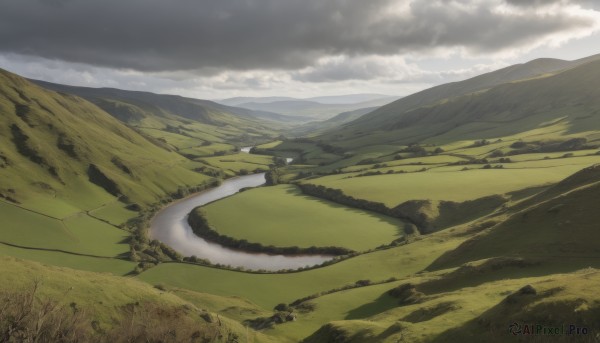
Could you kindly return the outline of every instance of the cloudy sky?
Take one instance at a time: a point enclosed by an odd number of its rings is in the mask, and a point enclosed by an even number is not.
[[[438,84],[463,79],[510,65],[541,57],[574,59],[600,53],[600,1],[592,0],[160,0],[0,0],[0,67],[25,76],[59,83],[96,87],[112,87],[183,95],[200,98],[216,99],[237,96],[292,96],[299,97],[359,93],[375,93],[404,95]]]

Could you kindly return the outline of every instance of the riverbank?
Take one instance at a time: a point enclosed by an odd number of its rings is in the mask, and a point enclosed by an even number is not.
[[[209,242],[196,235],[188,223],[188,216],[195,208],[236,193],[242,188],[255,187],[262,185],[265,181],[264,172],[230,179],[225,181],[219,186],[205,191],[167,206],[160,210],[151,220],[149,233],[152,239],[156,239],[172,248],[179,253],[185,256],[208,260],[215,265],[228,265],[234,268],[241,267],[245,269],[274,271],[296,269],[319,265],[333,258],[331,256],[314,255],[310,256],[298,256],[272,255],[261,253],[250,253],[233,250],[214,243]]]

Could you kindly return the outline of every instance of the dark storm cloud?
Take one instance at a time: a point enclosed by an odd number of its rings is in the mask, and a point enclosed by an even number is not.
[[[117,68],[130,68],[143,71],[197,70],[216,71],[223,69],[296,69],[311,65],[320,57],[328,55],[389,55],[438,47],[462,46],[475,51],[495,51],[534,40],[544,35],[593,26],[590,18],[558,13],[551,16],[514,16],[496,13],[491,9],[499,0],[300,0],[33,0],[0,0],[0,51]],[[392,5],[409,4],[401,14],[391,15],[382,10]],[[506,0],[516,5],[528,2],[524,0]]]

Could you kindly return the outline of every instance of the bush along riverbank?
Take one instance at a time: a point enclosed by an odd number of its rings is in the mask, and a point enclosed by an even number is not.
[[[271,245],[267,246],[257,243],[249,242],[243,239],[237,239],[229,236],[223,235],[212,229],[202,212],[201,208],[196,208],[190,214],[188,218],[188,222],[194,233],[198,236],[210,242],[216,243],[225,247],[246,252],[257,253],[264,253],[274,255],[325,255],[340,256],[354,254],[357,252],[346,248],[330,246],[328,247],[314,247],[303,248],[295,246],[289,247],[276,247]]]
[[[138,265],[132,273],[138,274],[149,268],[154,266],[159,263],[173,261],[179,262],[184,261],[184,257],[166,244],[150,238],[148,232],[149,224],[152,217],[165,206],[174,201],[205,190],[219,186],[222,180],[216,178],[194,186],[180,187],[175,191],[165,196],[155,203],[151,205],[143,207],[137,204],[130,204],[129,208],[139,212],[139,216],[128,221],[123,228],[131,232],[128,241],[130,248],[130,254],[124,258],[138,263]]]

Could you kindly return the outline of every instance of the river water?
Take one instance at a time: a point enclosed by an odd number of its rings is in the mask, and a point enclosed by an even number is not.
[[[168,245],[185,256],[195,256],[209,260],[214,264],[221,264],[255,270],[262,269],[272,271],[287,269],[296,269],[307,266],[317,265],[331,259],[331,256],[313,255],[292,256],[249,253],[229,249],[217,244],[208,242],[194,234],[187,221],[188,215],[194,208],[237,193],[242,188],[259,186],[265,183],[265,173],[259,173],[226,180],[219,186],[173,203],[159,211],[153,218],[150,225],[150,236]],[[231,215],[235,215],[235,209],[231,208]]]

